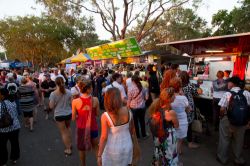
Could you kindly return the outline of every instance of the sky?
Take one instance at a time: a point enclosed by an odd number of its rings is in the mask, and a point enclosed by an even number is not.
[[[0,0],[0,19],[5,18],[3,17],[16,16],[35,15],[39,16],[44,10],[43,6],[39,5],[38,5],[34,2],[37,0]],[[240,5],[236,2],[239,0],[203,0],[203,2],[197,12],[199,16],[203,18],[209,23],[211,22],[212,16],[213,14],[217,13],[218,10],[223,9],[231,10],[235,7],[233,6],[238,6]],[[110,39],[111,35],[107,32],[104,29],[101,24],[101,20],[100,20],[99,16],[94,15],[92,16],[96,19],[95,20],[96,31],[99,36],[100,39]],[[122,0],[118,0],[116,1],[120,1]],[[92,14],[87,14],[90,15]]]

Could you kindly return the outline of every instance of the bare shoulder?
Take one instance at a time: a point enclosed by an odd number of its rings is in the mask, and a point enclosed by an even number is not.
[[[79,98],[74,99],[72,101],[72,105],[77,105],[75,104],[81,103],[81,99]]]
[[[173,116],[177,115],[175,114],[177,113],[173,110],[169,110],[168,113]]]
[[[102,113],[101,117],[101,121],[106,121],[106,115],[105,114],[107,113],[103,112],[105,113]]]
[[[99,102],[98,98],[97,97],[93,97],[93,101],[95,102]]]
[[[101,115],[101,124],[105,124],[109,126],[110,126],[110,124],[108,120],[105,112]]]

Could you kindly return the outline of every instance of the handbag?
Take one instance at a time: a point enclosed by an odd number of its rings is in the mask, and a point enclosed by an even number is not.
[[[0,128],[6,128],[13,125],[13,120],[7,109],[6,105],[4,101],[2,101],[1,104],[1,113],[0,124]]]
[[[202,114],[201,116],[200,110],[196,108],[195,111],[195,118],[192,123],[192,131],[199,133],[202,133],[203,132],[202,123],[202,122],[204,118]]]
[[[130,130],[131,138],[133,146],[133,150],[132,163],[131,162],[132,166],[134,166],[139,162],[141,153],[140,148],[136,134],[132,132],[131,122],[132,124],[133,122],[132,120],[130,123]],[[131,112],[130,115],[131,117]]]

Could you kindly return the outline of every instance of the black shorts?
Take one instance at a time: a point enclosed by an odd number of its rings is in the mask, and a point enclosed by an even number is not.
[[[24,117],[29,117],[29,118],[33,117],[33,111],[29,111],[31,112],[23,112]]]
[[[71,113],[70,115],[62,116],[57,116],[56,115],[55,120],[59,122],[71,120],[72,116]]]

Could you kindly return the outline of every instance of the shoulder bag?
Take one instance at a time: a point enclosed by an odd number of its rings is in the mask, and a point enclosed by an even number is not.
[[[203,115],[201,115],[200,111],[197,107],[195,110],[195,118],[192,123],[192,131],[199,133],[202,133],[203,131],[202,122],[204,118]]]
[[[9,127],[13,125],[13,120],[7,109],[6,105],[4,101],[2,101],[1,104],[1,113],[0,124],[0,128],[5,128]]]

